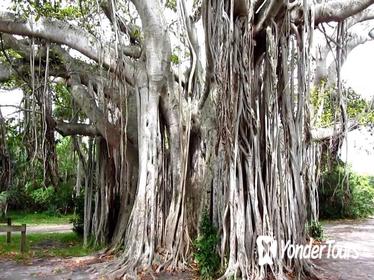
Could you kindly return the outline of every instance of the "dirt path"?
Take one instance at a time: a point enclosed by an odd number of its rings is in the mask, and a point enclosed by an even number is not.
[[[336,240],[336,245],[352,252],[356,251],[358,256],[357,258],[352,257],[345,259],[327,259],[326,257],[315,262],[322,267],[322,274],[324,279],[333,280],[374,280],[374,218],[370,218],[372,219],[349,221],[336,221],[328,223],[325,227],[326,240]]]
[[[73,228],[72,224],[47,224],[42,224],[40,225],[27,225],[26,228],[27,233],[64,233],[71,232]],[[0,233],[0,235],[4,235],[6,233]]]
[[[73,228],[72,224],[62,224],[56,225],[46,224],[44,225],[35,225],[27,226],[27,232],[30,233],[62,233],[71,232]]]

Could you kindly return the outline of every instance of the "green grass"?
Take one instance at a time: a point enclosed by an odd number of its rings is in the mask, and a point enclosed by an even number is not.
[[[50,224],[66,224],[70,223],[70,220],[73,216],[73,214],[63,215],[51,214],[43,212],[42,213],[38,213],[36,212],[32,213],[16,211],[8,211],[7,216],[12,218],[12,224],[25,224],[29,225]]]
[[[35,257],[39,258],[58,257],[78,257],[88,255],[94,252],[95,248],[88,248],[83,246],[82,238],[75,233],[34,233],[26,235],[26,250],[24,254],[20,253],[20,233],[12,233],[11,243],[7,244],[5,235],[0,235],[0,259],[2,258],[11,259],[19,261],[25,261]]]

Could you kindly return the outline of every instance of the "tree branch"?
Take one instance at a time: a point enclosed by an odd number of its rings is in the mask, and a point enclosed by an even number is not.
[[[271,0],[273,1],[263,1],[264,5],[262,5],[257,9],[256,13],[258,13],[258,20],[255,27],[255,31],[256,33],[262,30],[263,24],[268,20],[275,17],[278,13],[283,5],[284,5],[283,1]]]
[[[124,19],[122,18],[117,14],[116,15],[117,17],[115,18],[115,13],[112,6],[112,1],[108,0],[110,1],[103,1],[100,5],[100,6],[103,11],[105,15],[112,24],[116,19],[116,22],[120,31],[128,35],[130,39],[130,41],[136,41],[140,39],[135,36],[135,31],[139,29],[139,27],[133,24],[129,23],[125,23]],[[141,52],[141,48],[138,46],[134,45],[127,47],[129,48],[133,48],[136,53],[137,57],[140,57]]]
[[[9,34],[1,34],[1,37],[3,41],[4,48],[7,49],[11,49],[15,50],[22,56],[26,58],[28,58],[30,55],[30,46],[26,44],[24,40],[19,40],[17,39],[13,36]]]
[[[329,139],[334,137],[338,137],[345,132],[344,130],[344,126],[341,124],[336,124],[329,127],[321,128],[316,128],[311,130],[311,136],[313,141],[321,141]],[[351,121],[346,125],[346,129],[348,133],[349,132],[359,127],[359,125],[357,121]]]
[[[316,25],[323,22],[341,21],[349,17],[359,13],[367,8],[374,3],[374,0],[334,0],[332,1],[324,2],[315,6],[315,21]]]
[[[55,124],[55,130],[61,134],[63,136],[73,136],[77,135],[93,137],[98,136],[102,136],[102,135],[98,129],[93,125],[84,124],[76,123],[69,123],[61,121],[56,121]],[[137,162],[137,147],[133,143],[128,141],[127,144],[127,154],[129,161],[133,163]]]
[[[32,36],[41,38],[60,44],[64,44],[78,51],[97,62],[102,62],[107,67],[113,71],[118,71],[117,64],[117,60],[113,49],[102,45],[102,43],[93,36],[76,27],[58,20],[52,20],[41,17],[38,21],[34,21],[33,19],[25,20],[18,19],[13,13],[5,12],[0,12],[0,32],[25,36]],[[134,67],[132,62],[128,59],[124,62],[124,69],[126,78],[132,80],[134,73]]]
[[[327,63],[327,58],[331,51],[328,45],[325,45],[321,53],[321,57],[318,58],[317,63],[315,80],[315,84],[318,86],[323,79],[327,80],[327,84],[330,86],[334,85],[337,75],[337,70],[336,61],[334,58],[328,66]],[[345,54],[342,58],[342,64],[343,66],[349,54],[358,46],[374,39],[370,33],[370,26],[366,26],[362,23],[350,29],[347,33],[346,45]]]
[[[369,31],[369,35],[372,40],[374,40],[374,27],[373,29]]]
[[[19,20],[14,14],[7,12],[0,12],[0,31],[7,33],[25,36],[31,36],[43,38],[47,40],[61,44],[64,44],[77,50],[88,57],[98,62],[102,54],[103,62],[108,68],[115,69],[116,63],[114,60],[114,51],[108,48],[103,47],[100,42],[96,40],[96,38],[73,26],[63,22],[55,20],[54,21],[41,17],[37,22],[32,19],[26,20]]]
[[[117,108],[121,108],[121,98],[117,92],[118,88],[113,88],[114,86],[112,82],[109,79],[94,73],[96,72],[91,65],[71,57],[70,54],[59,46],[52,46],[49,51],[59,58],[57,65],[53,64],[50,65],[49,73],[54,76],[57,76],[67,80],[73,75],[79,76],[79,82],[88,87],[90,83],[93,85],[94,90],[103,89],[105,95],[119,107]],[[130,86],[127,101],[130,107],[128,113],[128,122],[129,120],[127,135],[129,141],[135,145],[137,144],[137,123],[136,104],[133,90]],[[92,121],[96,123],[93,116],[103,115],[102,120],[103,121],[105,117],[101,112],[97,113],[93,112],[98,109],[95,102],[82,101],[79,105],[89,118]],[[12,42],[11,46],[18,52],[21,53],[26,46],[22,44],[12,36],[7,35],[4,41],[6,43],[5,48],[10,48],[9,42]],[[14,73],[14,72],[6,63],[0,65],[0,82],[3,81],[9,80]],[[27,75],[28,71],[30,71],[28,63],[30,56],[26,56],[20,60],[21,64],[16,65],[20,75]],[[91,106],[92,110],[92,114],[88,114],[87,110],[87,106]],[[88,90],[81,85],[80,86],[79,92]],[[85,94],[85,98],[88,100],[92,99],[89,94]],[[77,96],[73,93],[73,97],[76,101]],[[99,130],[92,134],[97,136]]]
[[[125,24],[124,20],[117,15],[116,19],[115,16],[113,9],[111,1],[103,1],[100,5],[100,6],[103,11],[105,15],[112,24],[115,20],[118,25],[118,29],[123,33],[127,34],[130,38],[131,40],[135,41],[139,38],[137,38],[132,34],[136,33],[134,31],[134,26],[129,25],[131,26]],[[135,45],[130,45],[132,46],[125,46],[124,45],[123,50],[125,54],[134,58],[139,58],[141,54],[141,49],[139,46]]]
[[[347,29],[355,25],[364,21],[366,21],[374,19],[374,7],[372,6],[355,15],[348,19],[346,23],[347,25]]]
[[[103,112],[98,108],[94,99],[88,92],[88,91],[81,83],[80,75],[75,62],[73,58],[66,51],[61,48],[56,46],[54,51],[58,52],[67,71],[70,73],[68,82],[71,87],[71,91],[73,99],[86,115],[95,126],[100,133],[106,140],[111,146],[118,147],[120,140],[120,134],[113,124],[109,122]]]
[[[85,136],[89,136],[93,137],[96,136],[100,136],[100,133],[95,126],[86,124],[72,123],[68,123],[61,121],[57,121],[56,124],[55,129],[63,136],[80,135]]]
[[[95,126],[100,133],[107,141],[110,145],[114,147],[118,147],[120,140],[120,134],[114,125],[109,122],[103,112],[98,108],[94,99],[90,95],[87,90],[84,86],[80,84],[80,80],[77,75],[73,74],[69,81],[71,86],[71,90],[74,100]]]

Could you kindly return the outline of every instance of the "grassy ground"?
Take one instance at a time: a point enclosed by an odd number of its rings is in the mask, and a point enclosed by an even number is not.
[[[34,234],[26,234],[26,252],[22,254],[20,252],[20,234],[16,233],[12,233],[11,243],[7,244],[5,235],[0,235],[0,259],[10,259],[22,261],[26,261],[31,258],[63,257],[76,257],[88,255],[96,250],[92,248],[85,248],[83,245],[82,238],[75,233],[62,233]]]
[[[50,224],[66,224],[70,223],[70,219],[74,216],[72,214],[64,215],[55,215],[47,213],[31,213],[16,211],[8,211],[7,216],[12,218],[12,224],[25,224],[29,225]]]

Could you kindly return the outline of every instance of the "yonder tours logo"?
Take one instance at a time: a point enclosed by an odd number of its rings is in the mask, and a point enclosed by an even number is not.
[[[266,264],[272,265],[274,259],[278,258],[278,252],[281,252],[279,258],[287,257],[290,259],[296,258],[299,259],[319,259],[323,256],[327,256],[325,258],[340,259],[358,258],[358,253],[356,249],[352,248],[344,248],[336,245],[334,240],[326,241],[326,244],[313,244],[311,240],[310,243],[306,245],[296,244],[291,244],[291,241],[284,242],[284,240],[279,242],[270,236],[261,235],[257,237],[256,244],[257,244],[258,260],[259,265],[262,266]]]

